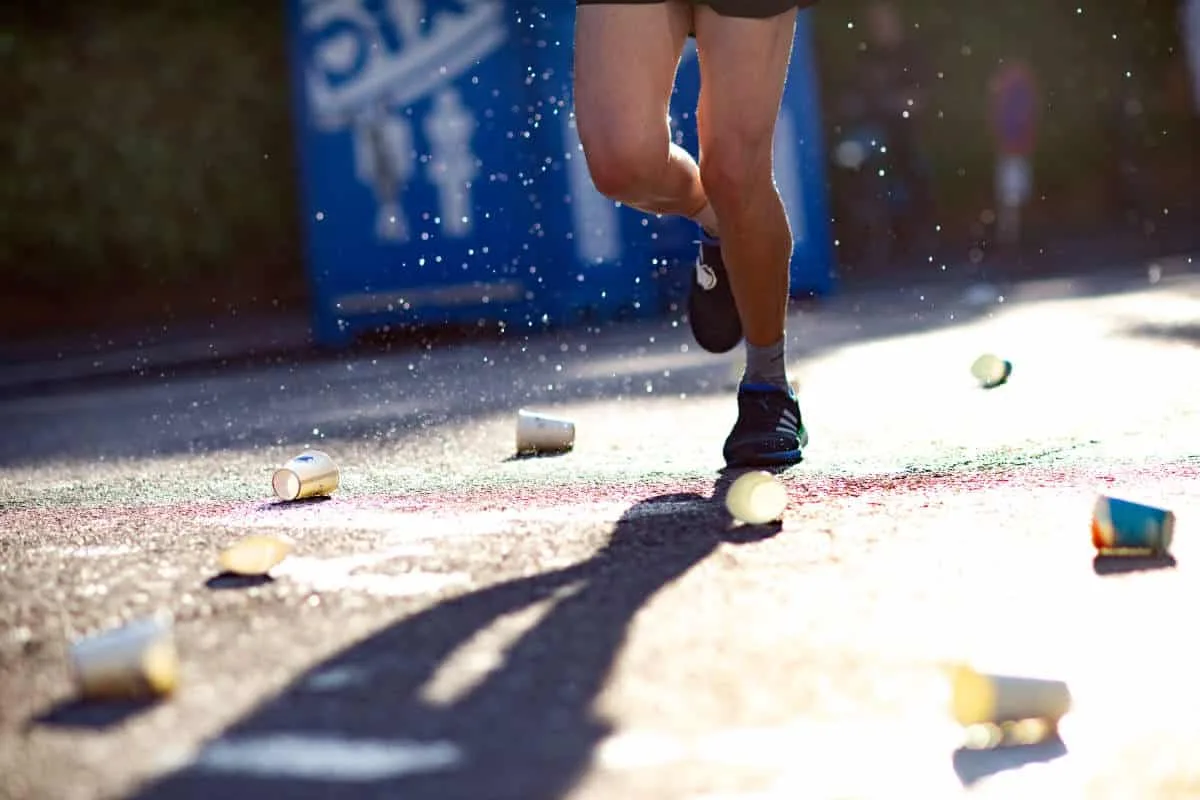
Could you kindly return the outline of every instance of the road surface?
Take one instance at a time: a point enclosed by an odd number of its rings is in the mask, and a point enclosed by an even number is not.
[[[0,795],[15,798],[655,798],[1200,798],[1200,657],[1189,620],[1200,599],[1200,275],[1185,258],[1163,273],[1139,268],[1101,277],[1023,283],[967,296],[961,283],[843,297],[793,318],[789,358],[813,440],[803,464],[782,474],[791,502],[779,526],[735,526],[723,511],[720,447],[734,416],[732,381],[736,358],[699,353],[682,325],[659,322],[238,368],[7,392],[0,407]],[[1032,747],[975,752],[947,716],[944,664],[964,660],[992,670],[1065,679],[1076,701],[1057,738]],[[94,705],[76,700],[65,650],[73,639],[164,610],[172,614],[184,671],[177,694],[150,706]],[[1118,572],[1094,561],[1089,532],[1090,506],[1102,491],[1176,510],[1175,563]],[[341,464],[343,489],[327,502],[280,505],[269,497],[272,467],[310,445],[326,450]],[[251,532],[286,532],[298,548],[266,581],[238,581],[217,575],[219,549]],[[561,458],[513,458],[514,415],[521,406],[556,411],[577,421],[577,448]],[[987,350],[1013,361],[1012,381],[988,392],[973,385],[968,365]]]

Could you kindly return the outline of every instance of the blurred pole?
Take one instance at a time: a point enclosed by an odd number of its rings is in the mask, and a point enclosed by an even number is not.
[[[1039,100],[1035,78],[1031,69],[1021,61],[1007,61],[993,75],[991,86],[991,122],[997,155],[995,177],[997,236],[999,243],[1006,246],[1017,244],[1020,238],[1021,208],[1032,196],[1032,154],[1035,147]]]
[[[1193,95],[1194,111],[1200,116],[1200,0],[1181,0],[1180,7],[1180,34],[1189,67]]]

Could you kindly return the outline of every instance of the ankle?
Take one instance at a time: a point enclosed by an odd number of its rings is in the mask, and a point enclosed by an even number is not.
[[[760,347],[746,341],[746,365],[741,384],[768,386],[787,392],[791,389],[786,372],[785,337],[781,337],[778,341],[770,345]]]

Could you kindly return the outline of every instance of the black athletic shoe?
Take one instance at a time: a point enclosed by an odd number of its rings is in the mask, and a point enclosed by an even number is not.
[[[730,351],[741,341],[743,334],[742,327],[729,282],[719,243],[702,233],[699,257],[697,261],[688,299],[688,316],[693,335],[698,345],[709,352],[722,353]]]
[[[794,464],[802,460],[802,450],[808,443],[808,435],[803,424],[797,400],[792,393],[769,385],[743,384],[738,391],[738,419],[724,445],[724,457],[729,467],[778,466]]]

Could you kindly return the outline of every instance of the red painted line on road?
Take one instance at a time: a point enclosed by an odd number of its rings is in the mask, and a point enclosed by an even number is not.
[[[457,491],[450,487],[434,492],[362,496],[336,496],[328,501],[284,503],[268,498],[249,502],[224,501],[142,505],[130,504],[76,507],[46,506],[0,510],[0,531],[52,533],[107,532],[136,518],[143,528],[147,521],[171,519],[176,525],[184,519],[221,518],[236,526],[239,520],[260,525],[277,515],[281,524],[326,519],[334,509],[339,517],[373,513],[435,513],[510,512],[518,515],[524,510],[577,507],[583,519],[589,507],[622,504],[632,506],[669,495],[712,496],[718,483],[715,479],[689,478],[676,481],[663,480],[641,483],[590,483],[510,487],[500,485]],[[1140,466],[1035,466],[1029,465],[966,467],[956,470],[858,475],[822,475],[793,471],[782,476],[794,503],[820,502],[824,500],[920,494],[932,496],[1001,488],[1103,488],[1118,482],[1130,486],[1200,480],[1200,462],[1188,461]]]

